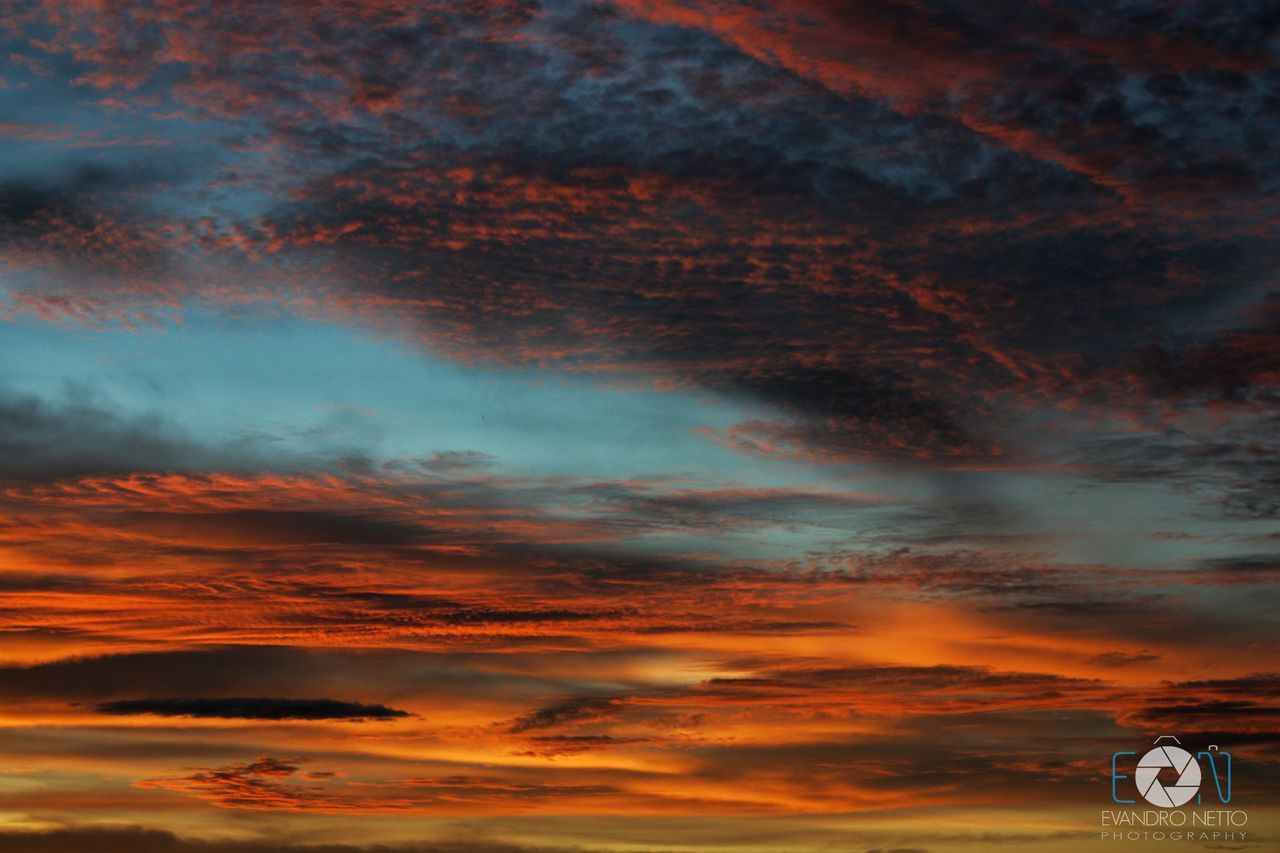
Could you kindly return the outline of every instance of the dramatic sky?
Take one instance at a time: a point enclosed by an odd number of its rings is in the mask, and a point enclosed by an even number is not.
[[[1250,813],[1248,850],[1276,849],[1280,814],[1280,9],[1273,2],[1025,0],[494,0],[5,0],[0,6],[0,762],[0,853],[365,853],[397,847],[434,853],[1088,850],[1110,799],[1109,757],[1167,734],[1234,753],[1235,806]]]

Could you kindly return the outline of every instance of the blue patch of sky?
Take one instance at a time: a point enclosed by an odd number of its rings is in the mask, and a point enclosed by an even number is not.
[[[762,413],[743,404],[696,392],[661,392],[608,388],[587,380],[532,372],[464,366],[434,357],[399,342],[337,325],[288,317],[245,320],[193,309],[174,327],[92,330],[21,321],[5,324],[0,335],[0,386],[55,401],[74,388],[125,414],[158,414],[194,439],[211,444],[248,441],[277,446],[283,455],[361,453],[376,461],[423,457],[441,451],[479,451],[516,474],[589,477],[692,477],[701,480],[781,485],[815,481],[822,474],[811,467],[743,456],[698,431],[701,426],[718,430]]]

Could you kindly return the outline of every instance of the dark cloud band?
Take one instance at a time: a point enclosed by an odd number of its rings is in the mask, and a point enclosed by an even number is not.
[[[409,716],[408,712],[381,705],[325,699],[234,698],[153,698],[146,699],[120,700],[96,704],[95,709],[100,713],[114,715],[139,715],[144,714],[204,718],[275,720],[328,720],[343,719],[352,720],[389,719]]]

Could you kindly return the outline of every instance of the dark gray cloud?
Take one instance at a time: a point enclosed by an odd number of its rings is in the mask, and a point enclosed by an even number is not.
[[[1121,667],[1144,663],[1160,659],[1160,655],[1148,653],[1140,653],[1115,651],[1098,654],[1090,659],[1091,663],[1106,667]]]
[[[207,718],[277,720],[325,720],[344,719],[353,720],[386,719],[409,716],[408,712],[382,705],[325,699],[231,698],[170,697],[120,700],[100,703],[94,706],[99,713],[122,716],[148,714],[154,715]]]
[[[29,666],[0,666],[0,704],[32,702],[131,708],[118,702],[152,701],[144,697],[161,697],[161,702],[196,703],[214,710],[239,700],[224,697],[277,697],[252,702],[283,702],[282,707],[313,701],[316,696],[358,695],[362,701],[347,708],[382,707],[397,710],[409,695],[431,696],[433,702],[450,702],[454,696],[503,698],[515,695],[539,696],[572,694],[584,688],[577,677],[550,672],[511,672],[502,653],[491,656],[472,650],[453,653],[383,649],[350,650],[241,645],[237,646],[68,658]],[[626,651],[616,653],[622,661],[630,655]],[[611,659],[611,653],[600,653],[603,659]]]
[[[1252,312],[1251,323],[1234,328],[1215,330],[1213,334],[1196,336],[1184,334],[1183,339],[1160,342],[1138,350],[1134,358],[1136,375],[1143,379],[1152,394],[1168,399],[1244,407],[1263,405],[1274,406],[1279,400],[1280,391],[1275,380],[1280,363],[1280,293],[1268,293]]]
[[[1280,415],[1264,409],[1249,412],[1213,430],[1153,426],[1149,431],[1093,439],[1083,443],[1069,458],[1069,463],[1079,465],[1093,478],[1102,482],[1160,482],[1199,498],[1208,516],[1241,520],[1274,519],[1280,511],[1280,469],[1277,439]]]
[[[447,656],[426,658],[407,652],[352,652],[311,650],[277,646],[237,646],[180,651],[146,652],[66,659],[33,665],[0,667],[0,689],[7,700],[56,699],[72,702],[105,703],[115,708],[118,701],[131,701],[139,696],[184,697],[166,701],[204,703],[212,710],[227,696],[285,696],[284,703],[307,701],[318,692],[334,692],[358,683],[363,690],[373,688],[384,680],[410,684],[429,680],[455,689],[468,679],[478,690],[495,683]]]
[[[292,544],[328,544],[400,546],[420,541],[429,533],[417,526],[392,520],[365,517],[352,513],[332,511],[270,510],[247,509],[221,512],[199,512],[127,511],[113,515],[111,524],[127,530],[146,530],[159,535],[171,533],[180,538],[207,539],[218,542],[284,546]]]
[[[1266,554],[1246,554],[1235,557],[1204,560],[1199,562],[1193,572],[1210,583],[1250,585],[1265,585],[1275,583],[1280,577],[1280,554],[1270,553]]]
[[[90,474],[191,468],[223,461],[157,414],[141,415],[125,414],[86,388],[71,388],[62,400],[56,401],[0,389],[0,476],[6,479],[39,480]]]
[[[70,828],[38,832],[0,832],[0,851],[7,853],[557,853],[561,848],[523,847],[492,842],[453,841],[399,845],[316,844],[300,842],[206,840],[185,838],[163,830],[127,827],[123,828]]]
[[[546,729],[567,725],[572,726],[609,719],[617,714],[622,708],[622,704],[617,700],[605,697],[579,697],[538,709],[515,720],[510,727],[510,733],[518,734],[533,730]]]

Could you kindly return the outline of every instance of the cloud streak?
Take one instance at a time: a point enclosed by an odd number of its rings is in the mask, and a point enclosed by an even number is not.
[[[94,706],[99,713],[122,716],[146,714],[171,717],[277,720],[324,720],[328,719],[375,720],[409,716],[407,712],[381,705],[326,699],[230,698],[207,698],[180,697],[174,698],[129,699],[100,703]]]

